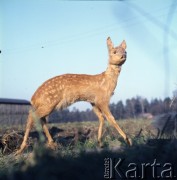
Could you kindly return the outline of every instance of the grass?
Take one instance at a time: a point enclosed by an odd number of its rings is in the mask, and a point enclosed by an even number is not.
[[[151,125],[149,120],[123,120],[118,122],[121,127],[133,141],[133,147],[128,147],[116,131],[106,122],[103,131],[103,138],[104,148],[102,149],[98,148],[97,141],[97,136],[98,122],[93,122],[50,124],[50,128],[54,127],[58,127],[61,131],[57,134],[54,137],[58,144],[58,150],[54,151],[47,150],[44,145],[39,144],[35,146],[32,152],[30,150],[18,157],[16,157],[12,154],[6,155],[0,154],[0,179],[87,179],[103,179],[105,171],[105,157],[116,161],[120,158],[124,161],[121,166],[124,175],[127,172],[129,164],[132,163],[136,164],[138,175],[137,179],[141,179],[141,171],[142,164],[150,163],[152,165],[156,162],[162,166],[157,169],[157,175],[165,177],[170,176],[170,171],[163,172],[165,163],[171,163],[173,169],[173,173],[177,175],[177,144],[175,140],[168,140],[164,141],[155,139],[156,131]],[[144,170],[146,179],[153,179],[152,174],[153,171],[150,167]],[[115,172],[115,178],[120,179],[119,175]],[[135,175],[132,172],[131,176]]]

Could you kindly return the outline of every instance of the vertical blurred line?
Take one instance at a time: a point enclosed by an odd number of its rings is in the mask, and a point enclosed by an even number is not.
[[[2,78],[3,74],[2,69],[3,71],[2,67],[3,63],[2,58],[2,51],[1,53],[2,49],[2,45],[3,47],[2,42],[3,36],[2,38],[3,32],[2,28],[3,30],[3,19],[2,8],[2,4],[0,4],[0,28],[1,26],[0,31],[0,98],[2,95],[2,83],[3,79]]]
[[[3,81],[2,83],[3,79],[3,71],[2,66],[3,64],[2,59],[1,55],[2,57],[2,55],[0,53],[0,97],[2,96],[2,92],[3,86],[2,88],[3,85]]]
[[[2,68],[2,59],[0,57],[0,98],[2,95],[2,75],[3,77]]]
[[[166,24],[165,22],[166,26],[164,28],[163,45],[163,51],[164,67],[165,76],[164,91],[164,97],[167,97],[168,96],[170,92],[169,93],[170,80],[169,82],[170,78],[170,68],[169,51],[169,39],[170,27],[173,17],[173,15],[177,6],[176,0],[173,0],[172,4],[171,4],[166,20]]]

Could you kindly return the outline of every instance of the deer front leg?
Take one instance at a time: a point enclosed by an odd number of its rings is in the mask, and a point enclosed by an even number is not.
[[[100,108],[102,112],[105,116],[108,121],[119,133],[124,139],[125,140],[127,144],[131,146],[132,144],[131,140],[130,140],[124,132],[119,126],[116,122],[108,107],[109,106],[101,106],[101,108]]]
[[[98,143],[100,147],[103,147],[102,140],[102,133],[104,122],[104,118],[100,110],[98,110],[100,109],[95,106],[93,106],[93,110],[97,116],[99,120],[98,136]]]
[[[15,155],[21,154],[23,152],[27,145],[27,141],[29,136],[29,133],[32,128],[33,124],[33,118],[32,111],[30,111],[28,117],[27,122],[26,129],[22,144],[21,143],[20,149],[16,151]]]

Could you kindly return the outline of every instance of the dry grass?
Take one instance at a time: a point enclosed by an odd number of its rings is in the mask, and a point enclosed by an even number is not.
[[[76,149],[81,146],[88,146],[89,143],[96,148],[97,144],[97,140],[98,122],[75,122],[73,123],[69,123],[49,124],[50,133],[51,133],[54,139],[59,145],[59,149],[64,148],[72,147],[72,149]],[[130,120],[119,120],[118,123],[120,126],[133,141],[137,145],[138,140],[142,139],[145,141],[150,138],[154,138],[157,132],[151,125],[151,121],[147,120],[140,119],[136,120],[128,119]],[[22,136],[23,134],[21,125],[20,127],[15,126],[13,127],[8,127],[5,132],[4,129],[0,129],[0,134],[2,134],[0,141],[2,150],[4,154],[11,153],[19,147],[22,140]],[[112,127],[106,122],[103,129],[103,142],[106,148],[113,148],[116,146],[120,147],[121,145],[126,146],[123,140],[116,130]],[[39,141],[40,137],[38,131],[37,133],[34,128],[30,135],[28,143],[30,147],[35,145],[37,141]]]
[[[56,179],[103,179],[104,171],[104,158],[108,157],[115,158],[125,158],[126,160],[122,168],[126,169],[128,162],[133,162],[139,164],[146,162],[153,163],[155,158],[159,163],[170,162],[176,167],[175,165],[177,161],[177,148],[176,141],[167,140],[165,141],[160,141],[155,138],[157,132],[151,125],[151,121],[147,120],[123,120],[118,122],[122,128],[133,140],[133,147],[128,147],[116,130],[105,123],[103,136],[104,148],[102,149],[98,148],[97,143],[97,138],[98,122],[69,123],[53,124],[49,125],[55,139],[58,144],[58,150],[54,152],[47,149],[38,141],[35,140],[40,138],[33,132],[33,137],[31,133],[30,144],[32,139],[33,147],[29,148],[26,152],[20,156],[16,157],[11,152],[9,155],[1,154],[0,157],[0,179],[24,179],[28,176],[28,179],[47,179],[51,178]],[[173,170],[177,173],[177,169]]]

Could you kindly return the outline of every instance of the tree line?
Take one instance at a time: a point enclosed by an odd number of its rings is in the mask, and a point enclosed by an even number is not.
[[[154,115],[152,116],[157,115],[174,111],[177,112],[177,99],[173,99],[169,97],[162,99],[164,100],[156,98],[149,101],[148,99],[138,96],[130,99],[128,99],[124,102],[120,100],[116,103],[111,103],[110,105],[110,109],[112,113],[116,120],[122,119],[139,118],[144,114],[148,113]],[[74,110],[65,109],[61,111],[62,110],[56,110],[49,116],[48,121],[51,123],[67,122],[82,121],[94,121],[98,119],[92,110],[93,109],[88,109],[84,111],[80,111],[79,109],[75,108],[72,109]],[[0,124],[4,124],[8,125],[13,124],[22,124],[26,123],[26,120],[30,106],[28,105],[20,105],[0,104]]]
[[[149,101],[145,98],[143,98],[139,96],[137,96],[137,97],[129,99],[127,99],[124,104],[121,100],[116,103],[114,103],[110,104],[110,109],[112,113],[116,120],[122,119],[126,119],[144,117],[141,115],[148,114],[152,114],[153,116],[161,114],[176,111],[177,113],[177,101],[175,98],[174,100],[169,97],[168,97],[163,100],[156,98]],[[54,111],[49,117],[49,122],[64,122],[83,121],[93,121],[97,120],[97,118],[93,111],[90,109],[84,110],[86,111],[81,111],[75,108],[71,111],[67,109],[60,111]]]

